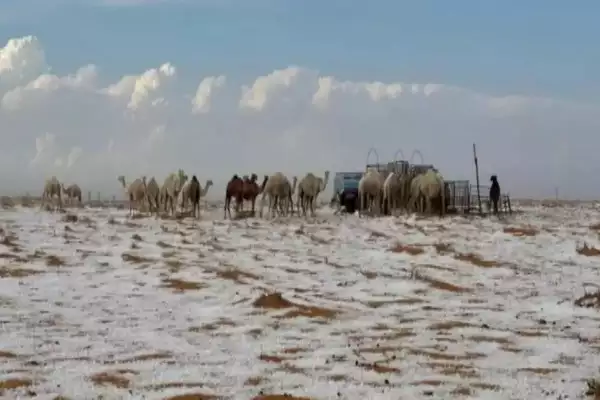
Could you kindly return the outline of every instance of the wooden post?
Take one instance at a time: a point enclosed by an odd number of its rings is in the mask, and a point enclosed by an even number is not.
[[[476,176],[477,193],[478,203],[479,213],[482,214],[482,206],[481,202],[480,185],[479,173],[478,164],[478,160],[476,152],[476,146],[474,142],[473,145],[473,152],[475,168]]]

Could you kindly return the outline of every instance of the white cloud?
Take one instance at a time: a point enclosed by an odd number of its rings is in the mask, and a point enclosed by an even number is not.
[[[555,185],[564,193],[575,197],[600,196],[600,187],[594,184],[598,175],[597,156],[600,106],[519,95],[496,97],[448,84],[340,80],[332,75],[323,76],[318,71],[295,66],[280,68],[243,83],[235,76],[180,76],[177,67],[166,61],[145,71],[129,73],[109,84],[103,84],[102,69],[94,65],[73,68],[73,73],[62,76],[51,73],[40,40],[31,36],[10,40],[0,51],[0,126],[4,143],[0,150],[0,187],[9,192],[37,192],[46,177],[54,174],[67,183],[78,182],[85,191],[122,194],[115,177],[155,176],[161,181],[168,172],[183,168],[203,179],[213,178],[217,186],[210,191],[219,198],[228,178],[234,173],[265,173],[280,171],[301,175],[309,171],[360,169],[365,165],[368,149],[375,146],[382,161],[391,159],[399,148],[408,159],[416,148],[422,152],[427,163],[434,163],[448,178],[473,180],[471,143],[478,143],[482,179],[485,184],[490,173],[497,173],[505,188],[522,195],[553,195]]]

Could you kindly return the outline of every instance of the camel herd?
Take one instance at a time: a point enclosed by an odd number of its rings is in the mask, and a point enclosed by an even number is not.
[[[246,175],[242,177],[236,174],[228,182],[225,192],[224,218],[231,217],[231,201],[235,200],[236,215],[244,214],[244,201],[250,202],[251,206],[250,214],[254,217],[257,197],[261,195],[259,217],[263,217],[263,207],[267,204],[269,217],[294,215],[294,194],[298,214],[316,216],[315,207],[318,195],[326,189],[329,178],[329,171],[325,171],[323,178],[309,172],[300,180],[295,176],[291,180],[280,172],[265,176],[260,186],[256,174]],[[380,214],[382,207],[390,211],[401,207],[409,211],[416,210],[418,200],[424,201],[425,208],[421,202],[421,211],[432,212],[434,202],[439,200],[441,205],[445,205],[447,196],[443,178],[439,172],[432,168],[425,171],[410,170],[405,173],[392,172],[385,177],[376,169],[368,167],[358,185],[359,213],[367,211],[373,214]],[[124,175],[117,178],[124,190],[129,204],[129,214],[143,205],[147,207],[150,213],[158,216],[161,211],[176,216],[178,206],[185,211],[188,203],[192,205],[192,217],[200,217],[200,199],[205,196],[214,182],[210,179],[202,186],[195,175],[189,180],[182,169],[166,177],[161,186],[153,176],[148,182],[145,176],[136,179],[128,184]],[[62,207],[63,194],[67,200],[76,200],[81,204],[81,188],[75,184],[65,187],[55,176],[46,181],[42,197],[42,206],[58,197],[58,207]],[[349,205],[341,193],[337,194],[341,208]],[[439,206],[440,211],[443,215],[445,207]]]
[[[408,212],[419,211],[429,213],[434,212],[434,203],[439,213],[444,214],[449,196],[443,176],[433,167],[423,171],[412,168],[405,172],[392,172],[385,176],[375,168],[368,168],[358,184],[359,212],[369,211],[373,214],[381,214],[384,208],[391,212],[398,209],[403,209]]]

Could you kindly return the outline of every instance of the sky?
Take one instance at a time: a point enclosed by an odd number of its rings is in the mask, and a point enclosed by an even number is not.
[[[488,184],[489,175],[497,173],[502,189],[515,197],[553,198],[557,189],[561,198],[580,199],[600,198],[600,117],[600,50],[598,46],[600,2],[587,0],[569,3],[557,0],[503,1],[303,0],[0,0],[0,164],[0,195],[41,192],[44,180],[54,175],[67,184],[77,182],[83,190],[123,196],[117,176],[124,175],[129,182],[143,175],[161,180],[179,168],[215,183],[208,197],[219,197],[232,174],[268,174],[280,171],[289,175],[362,170],[367,162],[404,160],[434,164],[448,180],[475,179],[471,144],[477,144],[482,184]]]

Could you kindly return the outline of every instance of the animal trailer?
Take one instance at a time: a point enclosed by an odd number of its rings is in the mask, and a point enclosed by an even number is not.
[[[345,190],[357,190],[359,185],[360,180],[364,174],[361,172],[336,172],[334,180],[334,195],[338,195]]]

